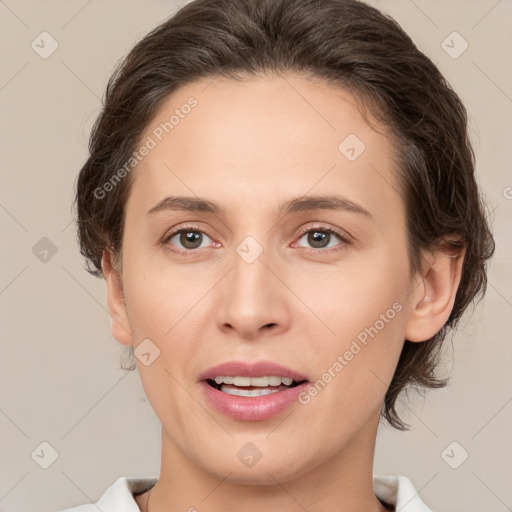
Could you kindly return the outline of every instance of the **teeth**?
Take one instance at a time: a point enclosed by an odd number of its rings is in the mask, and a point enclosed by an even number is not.
[[[280,377],[272,376],[270,377],[269,378],[269,382],[270,386],[277,386],[281,384],[281,379]]]
[[[279,389],[265,389],[265,388],[249,390],[243,389],[236,389],[223,385],[220,390],[228,394],[237,396],[252,397],[256,397],[271,394],[279,391]]]
[[[284,377],[274,376],[255,377],[235,376],[236,377],[228,376],[217,376],[215,379],[216,384],[220,385],[223,384],[227,384],[246,387],[249,386],[256,387],[279,386],[282,384],[286,386],[291,386],[293,379]],[[258,395],[246,395],[249,396],[260,396]]]
[[[236,386],[250,386],[251,378],[249,377],[244,377],[236,376],[238,377],[234,377],[234,382],[232,383]]]

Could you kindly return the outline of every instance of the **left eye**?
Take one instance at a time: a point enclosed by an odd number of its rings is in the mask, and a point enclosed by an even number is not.
[[[307,243],[311,244],[313,249],[321,249],[326,247],[330,247],[333,245],[326,245],[326,241],[330,241],[333,236],[344,242],[346,241],[343,237],[332,229],[324,228],[314,228],[307,231],[303,233],[299,241],[306,237]],[[335,245],[340,245],[338,244],[332,244]]]

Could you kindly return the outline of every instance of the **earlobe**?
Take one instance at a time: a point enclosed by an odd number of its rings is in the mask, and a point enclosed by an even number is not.
[[[436,334],[446,323],[452,311],[457,291],[461,278],[465,250],[460,248],[456,251],[441,247],[433,256],[425,266],[421,276],[421,283],[416,292],[412,294],[413,299],[407,323],[405,336],[407,340],[414,342],[426,341]]]
[[[114,268],[112,252],[108,249],[104,249],[101,262],[103,275],[106,283],[108,309],[111,319],[111,329],[113,337],[122,344],[127,345],[132,345],[132,339],[131,332],[127,316],[123,293],[122,283],[118,271]]]

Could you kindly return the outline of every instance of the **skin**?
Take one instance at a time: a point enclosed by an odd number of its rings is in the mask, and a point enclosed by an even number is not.
[[[289,73],[235,81],[222,77],[187,84],[169,97],[141,138],[143,140],[193,95],[199,103],[132,171],[133,184],[127,202],[121,268],[114,267],[111,253],[105,249],[102,262],[114,337],[122,344],[137,346],[147,337],[160,349],[160,356],[147,366],[136,360],[145,393],[162,425],[161,477],[151,493],[150,510],[236,511],[243,505],[244,511],[384,511],[372,489],[372,466],[380,408],[406,338],[419,343],[435,334],[449,318],[459,281],[463,254],[455,258],[441,252],[427,255],[421,273],[410,276],[404,204],[396,180],[392,148],[386,136],[373,130],[363,118],[351,93],[315,80]],[[231,360],[272,360],[318,380],[346,352],[357,335],[380,318],[396,302],[402,309],[306,406],[298,402],[274,419],[252,422],[235,420],[219,413],[206,400],[197,381],[200,373],[213,366]],[[280,215],[278,207],[293,196],[339,194],[366,209],[372,217],[353,212],[318,209]],[[169,210],[147,215],[150,209],[168,195],[200,197],[216,201],[226,209],[226,215]],[[356,134],[367,148],[355,161],[349,161],[337,148],[348,134]],[[249,235],[261,245],[263,253],[249,265],[235,249]],[[257,464],[250,468],[241,463],[236,454],[249,441],[263,453]],[[179,236],[165,238],[189,224],[204,234],[195,246]],[[348,242],[328,233],[322,247],[306,229],[335,228]],[[146,495],[136,500],[145,511]]]

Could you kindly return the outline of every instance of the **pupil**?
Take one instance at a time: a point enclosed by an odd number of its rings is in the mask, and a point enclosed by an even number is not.
[[[198,248],[194,246],[190,247],[189,244],[193,244],[195,243],[199,240],[200,242],[201,237],[200,233],[196,231],[183,231],[182,234],[180,242],[186,247],[189,248]]]
[[[329,235],[329,234],[318,231],[312,231],[310,234],[309,239],[310,237],[309,243],[315,247],[325,247],[324,243]]]

